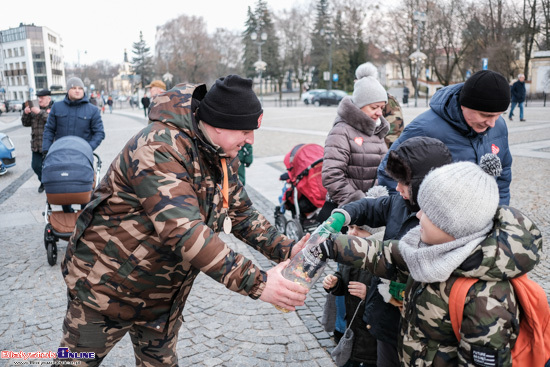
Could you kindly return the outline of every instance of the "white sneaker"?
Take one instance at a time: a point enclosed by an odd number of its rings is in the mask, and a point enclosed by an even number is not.
[[[0,169],[0,175],[4,175],[7,171],[7,168],[4,166],[3,165]]]

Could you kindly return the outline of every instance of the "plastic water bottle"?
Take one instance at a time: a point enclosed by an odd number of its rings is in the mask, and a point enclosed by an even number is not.
[[[312,233],[304,248],[297,254],[292,259],[288,265],[283,269],[282,274],[286,279],[293,281],[309,289],[312,287],[322,274],[327,264],[321,257],[320,244],[324,242],[330,235],[340,232],[344,222],[344,216],[342,215],[335,218],[331,216]],[[282,312],[288,312],[290,311],[281,307],[274,306]]]

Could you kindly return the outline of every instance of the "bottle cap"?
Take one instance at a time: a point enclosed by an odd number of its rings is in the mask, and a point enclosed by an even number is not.
[[[341,213],[333,213],[330,218],[334,219],[333,220],[329,222],[329,226],[336,232],[340,232],[345,222],[345,216]]]

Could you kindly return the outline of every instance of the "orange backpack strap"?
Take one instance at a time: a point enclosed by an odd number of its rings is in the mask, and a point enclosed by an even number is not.
[[[550,309],[545,291],[538,283],[528,278],[527,274],[510,280],[513,286],[515,294],[522,311],[521,315],[520,330],[516,343],[512,352],[513,362],[519,365],[540,366],[546,366],[546,363],[550,362]]]
[[[465,303],[466,296],[468,292],[472,285],[476,283],[479,280],[476,278],[470,278],[458,277],[452,286],[449,298],[449,311],[452,327],[456,337],[459,342],[460,340],[460,330],[463,318],[463,314]]]

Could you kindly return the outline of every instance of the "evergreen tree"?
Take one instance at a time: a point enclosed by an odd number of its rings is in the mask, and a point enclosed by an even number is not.
[[[142,87],[143,87],[151,82],[151,79],[153,67],[153,58],[150,54],[150,48],[147,46],[145,40],[144,42],[142,31],[140,31],[139,42],[134,42],[132,51],[134,55],[132,58],[132,66],[134,70],[135,74],[140,76],[141,80]]]
[[[328,0],[319,0],[316,7],[317,13],[314,28],[311,34],[311,42],[312,46],[311,55],[311,64],[313,68],[312,77],[312,87],[327,87],[326,83],[323,79],[323,71],[328,70],[329,68],[329,62],[330,42],[334,42],[333,38],[333,31],[328,8]]]

